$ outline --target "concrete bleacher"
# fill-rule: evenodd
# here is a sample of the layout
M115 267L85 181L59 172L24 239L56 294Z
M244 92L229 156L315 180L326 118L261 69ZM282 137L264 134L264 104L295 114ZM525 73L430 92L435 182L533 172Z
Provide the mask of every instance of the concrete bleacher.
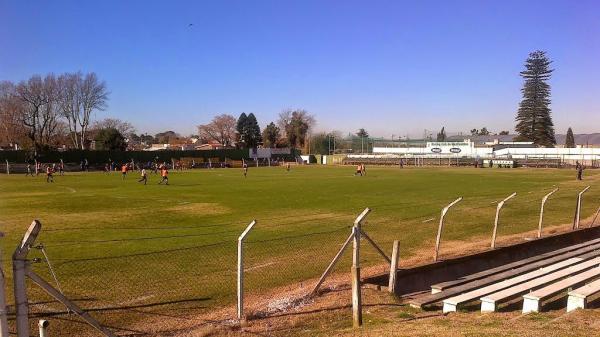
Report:
M592 282L581 287L577 288L573 290L568 293L567 308L567 313L576 309L586 309L588 305L590 298L597 295L600 295L600 279Z
M600 243L600 238L579 244L570 246L543 254L520 260L494 268L485 270L478 273L468 275L455 280L435 284L431 286L431 293L433 294L473 281L481 279L509 270L553 257L557 256L583 248L587 247L593 247L590 249L595 249L600 246L591 246Z
M476 300L483 296L493 293L530 280L549 274L553 272L576 264L583 260L580 258L571 258L539 269L531 272L514 277L480 288L447 299L443 301L443 311L444 313L456 311L460 305Z
M505 302L509 301L517 297L536 289L542 288L585 271L591 269L600 265L600 257L596 257L591 259L557 271L551 273L511 287L485 296L480 299L482 312L492 312L497 310L499 304Z
M558 295L562 294L566 295L567 290L574 286L579 285L587 281L600 277L600 267L596 267L591 269L551 284L545 287L536 290L528 294L523 296L523 306L522 313L539 312L541 309L543 302Z
M564 261L571 258L577 257L583 260L594 258L600 255L600 243L596 240L574 246L578 248L571 250L572 247L556 250L561 252L557 255L553 253L541 254L542 260L535 258L508 264L509 267L503 266L485 271L465 277L459 282L452 284L447 284L442 291L429 295L413 299L410 303L411 306L421 308L425 306L437 303L449 298L494 284L554 264Z

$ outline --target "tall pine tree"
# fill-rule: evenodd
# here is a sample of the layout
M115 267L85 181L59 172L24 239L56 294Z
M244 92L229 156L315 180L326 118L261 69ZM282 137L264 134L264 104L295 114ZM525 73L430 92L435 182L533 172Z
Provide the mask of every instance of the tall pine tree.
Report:
M516 119L517 124L515 128L518 134L517 140L524 141L532 141L539 146L553 147L556 143L553 121L552 121L550 105L550 85L547 83L550 78L553 71L550 67L551 62L544 51L536 51L531 53L526 61L525 66L526 70L519 73L524 80L524 85L521 91L523 97L520 103Z
M246 129L245 140L246 146L250 148L254 148L258 146L262 142L262 138L261 131L256 118L254 114L250 113L247 117L246 122Z
M441 130L437 135L436 140L439 142L445 142L446 140L445 126L444 128L443 126Z
M567 131L565 143L565 147L568 148L575 148L576 146L573 132L570 126Z
M246 146L246 142L247 130L248 119L247 115L243 112L242 112L239 117L237 121L236 128L238 138L237 143L238 143L238 147Z

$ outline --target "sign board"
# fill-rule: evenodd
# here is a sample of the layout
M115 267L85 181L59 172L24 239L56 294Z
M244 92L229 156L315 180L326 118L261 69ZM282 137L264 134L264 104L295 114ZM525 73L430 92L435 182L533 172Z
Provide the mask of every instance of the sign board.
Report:
M464 155L472 154L474 148L474 144L468 140L463 142L428 142L426 146L426 153L445 154L445 155L456 154L460 153Z
M249 149L249 157L252 158L270 158L271 156L282 155L289 155L291 152L290 148L253 148Z

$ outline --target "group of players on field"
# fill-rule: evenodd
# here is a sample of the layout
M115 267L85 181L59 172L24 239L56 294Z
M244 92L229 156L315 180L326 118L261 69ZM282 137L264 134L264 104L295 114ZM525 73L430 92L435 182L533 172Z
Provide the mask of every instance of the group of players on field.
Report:
M61 160L60 164L52 163L42 165L39 161L35 165L35 175L39 175L40 171L42 173L45 166L46 177L46 181L53 184L54 180L53 174L57 172L62 176L64 173L64 164ZM160 171L161 180L157 183L160 185L164 184L169 185L168 177L169 173L166 163L154 163L150 167L156 175ZM129 171L136 170L132 163L123 163L121 166L122 179L125 179ZM585 166L577 161L575 169L577 173L577 180L582 180ZM140 179L137 181L146 185L148 181L148 176L146 168L144 166L140 171ZM355 175L366 176L366 169L363 163L357 165ZM26 172L25 176L34 176L34 172L32 169L32 165L28 163L26 168ZM104 168L106 173L110 173L115 164L112 161L110 164L106 164ZM242 166L244 178L246 178L248 173L248 166L246 162L243 162ZM288 162L285 167L288 172L290 171L290 165Z
M58 164L54 163L43 165L39 161L35 165L35 175L37 176L43 171L45 165L46 178L47 183L54 182L53 175L57 171L61 176L64 175L64 164L62 161ZM25 176L29 176L34 177L34 170L32 170L32 166L29 162L26 167L26 171Z
M169 172L166 163L161 164L153 166L155 175L160 169L161 179L158 184L161 185L165 182L165 185L169 185L168 176ZM121 167L122 179L124 180L126 178L128 171L134 170L133 166L129 163L124 163ZM145 167L141 169L140 174L141 176L138 182L143 182L145 186L148 181L148 177L147 172ZM108 174L111 171L107 171Z

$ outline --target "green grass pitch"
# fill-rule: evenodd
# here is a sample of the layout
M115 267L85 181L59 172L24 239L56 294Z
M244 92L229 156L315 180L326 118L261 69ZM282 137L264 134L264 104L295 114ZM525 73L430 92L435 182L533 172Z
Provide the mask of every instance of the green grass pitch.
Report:
M287 172L283 167L251 168L246 179L240 169L223 169L170 172L170 186L157 185L160 176L149 174L148 186L137 183L138 173L130 173L124 181L119 173L67 173L64 177L56 176L54 183L46 183L43 175L33 178L20 175L0 176L0 225L6 236L2 241L4 265L8 272L10 254L33 219L39 219L44 226L38 241L44 244L64 290L70 297L87 299L83 307L144 306L166 308L172 304L202 311L218 305L234 303L235 295L236 246L237 237L251 220L256 219L258 223L249 235L246 247L247 292L256 294L274 287L303 282L319 275L350 232L351 221L366 207L373 209L363 229L385 250L390 252L392 240L401 240L401 259L425 251L432 253L440 209L461 195L464 199L448 213L442 243L442 258L444 253L444 241L476 238L487 240L491 233L496 203L513 192L518 196L507 203L502 214L499 236L537 229L540 199L555 187L561 188L546 204L545 226L550 226L572 222L577 192L587 185L593 186L584 197L582 218L590 217L599 205L600 189L600 172L586 171L585 181L576 182L574 170L538 169L399 168L368 167L366 177L353 176L354 167L320 167L298 166ZM383 261L367 246L363 251L364 263L373 265ZM46 264L38 263L33 268L48 277ZM343 262L337 270L345 272L349 263ZM34 250L31 257L41 257L40 251Z

